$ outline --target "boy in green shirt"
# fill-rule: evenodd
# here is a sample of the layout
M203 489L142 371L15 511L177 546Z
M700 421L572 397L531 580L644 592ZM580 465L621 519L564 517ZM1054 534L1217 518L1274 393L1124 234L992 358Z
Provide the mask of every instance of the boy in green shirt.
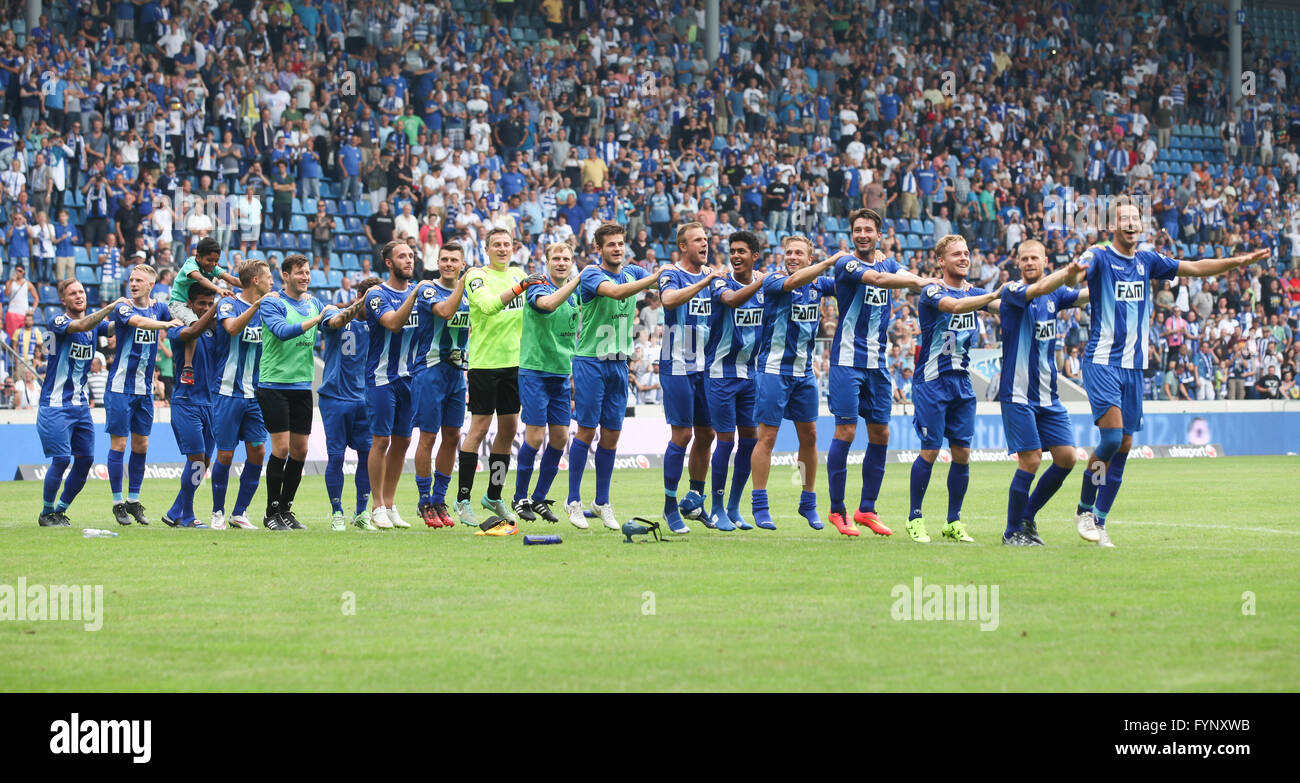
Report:
M232 287L238 286L239 280L224 271L218 264L221 252L220 244L213 237L205 237L197 243L195 255L186 260L174 280L168 304L171 315L187 326L197 321L198 317L188 305L190 287L196 284L211 290L218 301L222 298L233 295L232 291L222 287L213 281L225 283ZM196 340L186 344L182 370L178 379L181 384L194 385L192 364Z

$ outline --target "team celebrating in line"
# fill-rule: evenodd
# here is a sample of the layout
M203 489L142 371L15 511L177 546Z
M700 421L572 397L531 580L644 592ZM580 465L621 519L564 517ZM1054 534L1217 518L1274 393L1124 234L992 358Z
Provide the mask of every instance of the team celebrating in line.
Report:
M829 406L836 427L827 454L831 525L843 535L893 535L876 509L885 469L893 391L886 363L893 289L917 292L921 334L913 388L914 426L922 447L911 468L906 532L914 542L930 542L922 508L933 466L946 438L950 454L944 540L973 542L961 519L977 410L968 367L979 310L998 308L1003 367L996 385L1009 452L1015 453L1003 544L1041 547L1036 517L1075 466L1075 432L1057 394L1056 317L1066 307L1093 308L1082 371L1100 441L1087 464L1074 521L1081 539L1113 547L1106 528L1135 432L1142 428L1142 387L1153 279L1214 275L1266 257L1267 253L1185 262L1137 246L1143 222L1136 206L1121 205L1114 219L1113 239L1048 274L1044 244L1029 238L1016 251L1020 279L989 292L967 283L971 255L962 236L945 236L936 243L940 277L921 278L875 249L883 221L869 208L850 214L853 248L817 261L811 241L798 235L783 239L784 270L763 275L759 238L743 229L728 237L729 271L711 258L706 227L690 222L677 229L678 262L649 271L628 262L624 227L608 222L594 232L600 260L574 275L573 248L565 242L544 247L545 273L529 275L509 263L515 243L504 229L487 233L487 265L466 270L464 247L453 241L440 247L437 280L415 282L414 250L394 241L381 249L387 279L367 278L346 308L324 304L309 292L310 264L302 254L284 258L279 292L266 261L248 260L232 275L220 267L217 242L205 238L179 271L167 306L149 299L157 274L145 264L131 270L127 297L87 315L85 290L73 279L58 286L65 313L53 318L47 337L48 369L41 394L37 428L48 460L40 526L70 526L67 510L87 479L95 442L85 385L98 336L116 334L115 357L105 396L113 518L120 524L149 524L139 499L153 419L152 379L160 332L185 363L171 400L171 426L186 462L175 501L161 519L172 527L254 528L247 511L262 480L266 482L265 528L278 531L304 528L293 509L312 433L316 330L323 334L324 379L316 391L326 438L326 481L333 531L348 527L343 501L345 450L357 452L355 527L367 530L411 527L397 511L396 494L414 428L421 430L414 457L419 516L429 527L474 526L479 536L517 535L519 520L558 522L549 492L567 451L569 486L563 511L573 526L587 530L589 518L617 531L610 486L627 403L637 295L656 286L665 312L659 374L670 437L664 456L664 521L673 533L689 534L688 519L722 532L777 528L766 495L778 430L786 419L795 425L802 490L796 512L816 531L824 528L815 491L819 397L812 359L824 298L834 297L840 314L830 349ZM860 417L867 422L860 500L851 516L846 506L847 464ZM225 499L235 448L246 448L237 497L227 520ZM197 519L193 497L210 469L213 503L209 523ZM487 487L476 508L473 495L480 450L496 420L487 449ZM524 425L512 499L502 497L520 419ZM584 506L581 483L590 457L596 474L593 502ZM748 520L740 508L746 484L752 479ZM458 486L451 509L446 501L455 466ZM1030 491L1046 450L1052 462ZM127 492L121 490L128 433ZM678 498L684 468L689 490Z

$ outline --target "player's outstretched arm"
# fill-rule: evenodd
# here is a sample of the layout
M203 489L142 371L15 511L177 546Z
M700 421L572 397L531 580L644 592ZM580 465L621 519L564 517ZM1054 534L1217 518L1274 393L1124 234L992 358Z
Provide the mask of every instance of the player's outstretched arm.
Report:
M705 275L698 281L686 287L661 292L660 300L665 309L675 309L685 304L720 275L719 271L704 267Z
M174 326L182 326L183 322L177 319L169 321L163 321L139 315L134 315L126 323L133 328L149 330L162 331L166 330Z
M1266 249L1260 249L1250 253L1226 258L1206 259L1195 261L1180 261L1178 267L1178 275L1185 276L1207 277L1217 275L1238 267L1263 261L1271 256L1271 251Z
M804 268L790 275L782 284L783 291L789 292L811 282L833 266L836 260L848 252L842 252L833 255L816 264Z
M864 271L861 279L864 284L871 285L879 288L894 289L908 289L919 291L927 285L940 283L937 279L920 277L908 271L903 271L891 273L869 270Z
M325 327L334 330L341 329L361 312L364 306L364 297L357 297L348 307L333 314L324 324Z
M977 311L986 307L1001 296L1001 288L978 296L961 298L946 296L940 299L937 306L941 311L954 314L960 314Z
M620 284L616 284L611 281L605 280L596 288L597 294L621 301L633 296L655 285L662 274L671 267L664 266L640 279Z
M465 291L465 275L461 275L457 280L456 284L451 293L447 298L431 306L432 313L437 317L444 320L449 320L459 308Z
M571 296L581 282L581 276L575 273L562 285L551 293L537 298L532 304L536 309L543 312L552 312Z
M225 319L221 322L228 334L233 335L240 334L248 325L260 309L262 302L269 298L279 296L274 291L265 296L259 298L250 304L250 307L238 316ZM220 302L216 307L220 308Z
M1076 284L1081 274L1086 268L1086 264L1082 264L1078 261L1073 261L1068 265L1057 270L1051 274L1043 277L1028 286L1025 290L1025 300L1030 301L1036 298L1050 293L1066 283Z
M379 318L380 323L383 327L391 332L400 332L405 326L413 309L420 290L430 284L427 280L413 286L401 306L394 310L383 313Z
M719 297L724 305L730 308L737 308L748 302L761 287L766 274L759 272L754 272L752 282L737 290L724 290Z
M99 310L75 320L68 324L66 331L70 333L81 333L93 330L111 313L116 306L129 302L126 298L122 297Z
M184 328L176 334L176 338L184 342L190 342L194 340L206 330L211 324L215 317L217 310L218 309L214 306L208 308L207 312L197 320Z

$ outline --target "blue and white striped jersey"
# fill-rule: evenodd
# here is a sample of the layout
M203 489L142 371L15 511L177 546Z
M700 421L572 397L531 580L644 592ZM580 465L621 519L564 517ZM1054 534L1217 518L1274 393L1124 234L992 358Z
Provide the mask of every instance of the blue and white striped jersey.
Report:
M916 383L936 380L944 373L967 373L971 345L978 331L976 312L958 314L946 313L938 308L938 304L944 297L963 298L983 295L987 293L984 289L976 287L958 290L932 284L924 288L919 298L919 314L922 333L920 347L921 351L914 377Z
M186 404L198 406L210 406L214 385L214 355L218 341L227 336L222 328L220 336L217 331L220 327L209 325L193 342L195 347L193 356L192 367L194 381L193 385L177 383L173 386L171 405ZM172 342L173 356L179 359L184 356L187 344L178 338L186 326L168 328L167 335Z
M840 258L834 265L835 292L840 316L831 348L831 361L833 365L866 369L885 369L889 345L888 334L891 312L891 290L865 284L861 280L864 271L871 270L883 273L895 273L901 268L895 259L889 257L876 263L873 252L873 262L867 262L855 257Z
M710 289L706 287L685 303L674 309L664 308L664 325L660 361L660 373L672 375L684 375L703 371L705 363L705 348L708 341L710 318L713 303ZM697 283L704 278L704 274L691 274L675 265L659 278L660 293L687 288Z
M354 318L339 329L330 329L327 318L321 322L321 332L323 336L323 355L325 364L318 396L347 402L364 402L364 379L370 342L369 325L363 318Z
M759 370L764 373L797 377L806 377L812 374L812 351L820 321L821 298L834 293L835 283L831 277L821 276L804 286L788 292L782 290L783 282L790 276L785 273L774 273L765 278L760 289L765 298L763 315L764 327L758 363Z
M96 338L107 331L107 326L102 322L92 331L77 333L68 333L67 328L75 319L65 313L54 317L47 326L44 349L47 359L46 373L42 385L39 403L41 407L59 408L64 407L87 406L89 401L86 389L86 382L95 352Z
M1081 261L1088 264L1087 278L1090 295L1091 319L1089 338L1083 361L1129 369L1145 369L1149 342L1148 324L1151 310L1150 280L1154 279L1171 280L1176 276L1179 264L1177 260L1153 251L1139 251L1133 256L1124 256L1112 247L1091 247L1080 256Z
M159 331L128 326L128 320L137 315L166 322L173 320L168 307L165 303L151 301L145 307L135 307L129 303L123 303L114 308L109 318L114 325L116 338L115 360L107 381L107 389L114 392L139 395L152 395L154 369L158 346Z
M764 292L760 289L746 302L736 308L729 307L722 302L722 292L738 290L746 286L729 275L714 280L707 289L712 299L708 338L705 348L705 363L709 378L753 378L757 372L758 350L761 344L763 327Z
M414 356L414 373L444 361L460 367L467 367L466 349L469 331L469 305L467 297L462 296L458 309L450 319L442 319L435 315L432 309L434 305L444 301L454 292L435 282L422 290L418 297L414 308L418 314L417 345Z
M409 293L409 288L399 291L384 284L375 286L367 291L364 309L366 320L370 328L370 341L367 365L366 381L367 387L383 386L400 377L410 377L419 322L419 316L413 307L404 327L396 332L391 332L380 323L382 314L399 309Z
M1001 336L1003 348L998 400L1002 402L1052 406L1059 403L1055 350L1058 324L1057 317L1060 312L1075 305L1080 291L1066 286L1031 300L1026 300L1027 285L1021 281L1006 286L1000 299Z
M232 335L226 332L224 325L218 332L213 366L220 383L217 393L222 396L249 399L255 398L262 347L262 326L260 310L239 333ZM221 322L239 317L252 306L240 296L222 298L217 304L218 309L217 320Z

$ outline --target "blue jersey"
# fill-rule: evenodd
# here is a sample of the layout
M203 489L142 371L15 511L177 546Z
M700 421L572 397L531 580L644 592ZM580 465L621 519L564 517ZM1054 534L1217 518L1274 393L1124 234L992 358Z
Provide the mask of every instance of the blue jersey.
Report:
M734 309L722 303L722 292L740 290L745 286L729 275L725 278L715 279L709 288L712 300L708 338L705 348L705 365L710 378L754 378L757 372L758 350L762 339L764 294L761 288L746 302Z
M1025 295L1027 287L1023 281L1007 285L1000 299L1001 336L1003 345L1002 364L998 394L999 402L1052 406L1059 403L1055 354L1058 313L1075 305L1080 293L1071 287L1061 287L1050 293L1027 301Z
M466 349L469 330L469 304L467 298L462 295L457 311L448 319L443 319L433 314L433 306L449 298L454 292L435 282L423 289L417 298L415 306L419 321L414 359L414 372L445 362L461 367L467 367L467 354Z
M262 324L259 310L239 333L231 335L223 327L218 331L213 360L214 375L220 379L218 390L219 396L249 399L255 399L262 346L261 334ZM252 306L239 296L222 298L217 304L217 320L221 323L239 317Z
M386 385L397 378L410 376L414 357L415 339L419 324L419 316L413 307L404 326L396 332L391 332L379 321L383 314L400 309L410 290L397 291L384 283L371 288L366 293L364 310L370 330L370 342L367 362L366 381L367 387L377 387Z
M329 318L322 321L324 369L321 384L317 392L317 396L350 402L364 402L364 381L369 345L369 325L365 320L354 318L339 329L331 329L328 325Z
M178 383L174 384L171 402L173 406L183 404L207 406L211 405L214 382L214 355L219 338L216 330L220 328L211 324L193 342L195 346L192 364L194 381L192 385ZM186 343L179 339L180 334L187 326L170 327L167 334L172 343L173 356L183 357L185 353ZM221 336L226 336L223 329Z
M925 287L919 298L919 311L921 331L921 351L914 377L914 383L938 380L941 375L947 373L966 374L969 362L969 351L978 329L976 312L959 314L947 313L938 308L939 301L946 297L959 299L987 294L984 289L973 287L962 290L949 289L945 286L933 284Z
M832 278L822 276L801 287L788 292L782 290L782 285L789 275L782 273L774 273L765 278L760 289L764 296L763 336L758 359L758 369L764 373L797 377L806 377L812 374L811 352L816 338L820 319L821 298L834 292L835 284Z
M67 329L74 319L66 314L60 314L51 320L47 327L44 349L47 359L46 373L42 385L39 403L41 407L57 408L89 405L86 382L94 356L96 336L106 332L107 326L102 322L92 331L71 334Z
M865 369L887 369L888 333L891 311L890 290L862 283L862 274L868 270L884 273L896 273L901 268L895 259L889 258L877 262L873 260L869 263L855 257L840 258L834 266L835 294L840 315L831 347L831 361L832 365Z
M1130 369L1146 369L1151 306L1150 279L1172 280L1177 274L1179 261L1153 251L1139 251L1133 256L1124 256L1111 247L1093 247L1082 253L1080 260L1088 264L1087 279L1090 296L1091 318L1089 338L1084 354L1084 362Z
M128 326L128 321L136 315L165 322L173 320L166 304L151 301L147 306L137 308L129 303L123 303L114 308L109 318L116 328L115 360L109 375L107 389L112 392L139 395L152 395L154 369L158 346L159 331Z
M660 368L662 373L672 375L684 375L703 371L705 363L705 347L708 340L712 302L711 293L707 287L695 294L693 298L673 309L663 307L665 321L661 347ZM671 266L659 279L660 294L690 287L704 278L704 274L691 274L676 266Z

